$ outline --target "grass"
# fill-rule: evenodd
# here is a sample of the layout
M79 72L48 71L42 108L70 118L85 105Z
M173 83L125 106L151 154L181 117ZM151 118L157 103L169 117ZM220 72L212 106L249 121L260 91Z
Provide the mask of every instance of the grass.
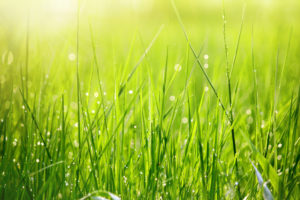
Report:
M206 3L175 1L154 1L150 4L146 2L129 7L124 4L89 1L78 1L61 11L54 9L62 6L57 5L44 12L39 12L41 4L34 1L12 18L8 20L13 8L9 2L0 4L0 29L1 53L0 72L0 199L211 199L297 199L300 193L299 180L299 129L300 85L299 44L300 28L297 22L300 18L300 4L291 0L284 4L278 1L266 4L257 1L244 3L227 1ZM101 7L107 8L111 12L106 12ZM56 21L55 15L62 21Z

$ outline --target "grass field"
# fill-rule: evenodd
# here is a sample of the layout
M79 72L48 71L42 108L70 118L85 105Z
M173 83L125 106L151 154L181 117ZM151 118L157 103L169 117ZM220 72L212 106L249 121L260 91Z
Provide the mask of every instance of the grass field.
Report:
M300 193L300 140L300 1L294 0L197 1L193 0L124 0L103 1L93 0L30 0L1 0L0 8L0 199L9 199L174 199L299 199Z

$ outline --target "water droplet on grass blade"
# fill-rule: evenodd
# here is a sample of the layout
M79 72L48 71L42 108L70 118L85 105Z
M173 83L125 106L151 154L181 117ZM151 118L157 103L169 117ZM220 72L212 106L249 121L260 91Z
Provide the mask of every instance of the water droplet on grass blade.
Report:
M188 123L188 119L185 117L183 118L182 119L182 123L184 124Z
M246 112L247 115L250 115L251 113L251 109L247 109Z
M169 99L171 101L175 101L176 97L175 99L175 96L170 96Z
M74 61L76 59L76 55L74 53L70 53L68 56L68 57L70 61Z
M174 68L176 72L177 70L177 72L181 71L182 67L180 64L175 64Z
M79 146L79 142L78 144L77 140L74 140L74 145L77 149Z
M263 129L265 126L265 122L263 121L262 120L261 128Z
M288 173L289 172L289 168L286 168L285 173Z
M17 145L17 139L14 139L13 144L12 142L13 146L15 146Z
M282 155L278 155L277 158L277 160L281 160L282 159Z

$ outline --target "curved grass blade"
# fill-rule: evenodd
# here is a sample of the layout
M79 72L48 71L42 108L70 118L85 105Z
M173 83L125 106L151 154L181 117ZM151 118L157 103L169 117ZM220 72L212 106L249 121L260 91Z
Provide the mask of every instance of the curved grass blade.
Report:
M267 186L267 181L265 184L264 182L261 174L252 162L250 159L250 161L255 171L256 176L259 183L260 187L263 187L263 196L265 200L273 200L273 197L271 192Z

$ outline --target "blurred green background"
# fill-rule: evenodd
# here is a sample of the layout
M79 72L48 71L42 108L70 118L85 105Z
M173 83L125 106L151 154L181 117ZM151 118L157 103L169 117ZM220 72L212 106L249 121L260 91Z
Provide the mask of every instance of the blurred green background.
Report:
M26 38L28 33L29 49L28 69L29 75L28 80L31 93L38 91L46 77L50 79L47 88L49 96L59 95L64 91L71 94L69 98L73 99L74 95L72 92L76 85L76 51L77 19L77 0L50 0L34 1L11 0L0 2L0 54L2 58L0 73L2 93L2 98L9 98L10 88L14 86L14 92L20 84L21 73L25 74L26 58ZM79 39L79 69L82 80L89 79L93 64L93 57L90 34L90 24L92 27L101 73L108 95L113 96L115 75L129 72L122 71L132 44L134 49L128 64L132 68L143 53L159 28L163 23L164 29L148 55L148 62L153 70L162 73L165 53L168 47L170 63L173 67L177 62L184 66L187 44L172 7L170 1L146 0L114 0L110 1L82 0L80 4ZM291 47L282 80L283 93L290 94L282 97L288 99L294 87L298 82L300 71L299 61L300 29L299 25L300 15L300 2L295 0L266 0L252 1L225 1L225 7L227 18L227 39L229 51L229 56L233 56L244 7L245 11L244 24L236 66L232 77L234 81L242 80L241 89L246 91L252 84L251 69L252 71L251 42L253 36L254 51L257 70L259 91L265 91L261 98L267 104L271 90L269 88L274 78L277 51L279 55L279 65L283 64L289 38L291 33ZM197 52L202 48L202 53L210 55L208 72L213 78L218 88L226 94L225 58L223 37L222 0L203 1L187 0L182 1L178 0L176 3L193 46ZM184 87L184 72L176 77L177 83L172 89L178 92ZM203 88L206 84L197 66L195 75L198 79L199 87ZM87 81L83 81L83 91L88 90L92 85ZM188 63L193 64L194 60L191 55ZM147 76L145 66L141 75ZM75 60L71 61L68 56L73 55ZM9 55L13 61L7 63ZM161 77L154 74L153 79Z

